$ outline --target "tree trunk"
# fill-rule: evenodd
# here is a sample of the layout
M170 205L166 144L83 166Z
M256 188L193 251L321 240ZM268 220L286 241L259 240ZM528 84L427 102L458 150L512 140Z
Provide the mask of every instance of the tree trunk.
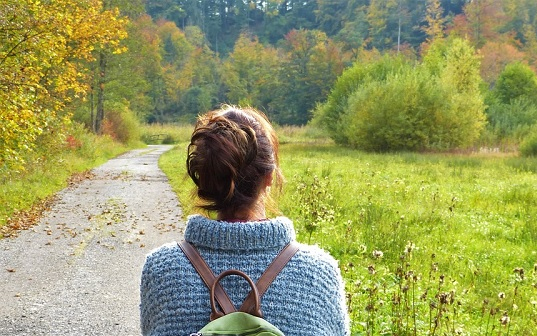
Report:
M105 84L106 64L106 56L103 50L99 54L99 69L97 91L98 89L97 96L97 104L95 124L95 132L101 135L102 129L102 123L104 119L104 88Z

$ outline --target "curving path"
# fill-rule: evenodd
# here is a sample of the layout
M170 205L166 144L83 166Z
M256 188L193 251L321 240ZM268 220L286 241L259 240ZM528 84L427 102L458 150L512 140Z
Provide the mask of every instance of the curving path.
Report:
M91 178L69 187L60 192L50 211L46 212L38 225L20 233L17 237L0 240L0 335L140 335L138 306L139 302L139 279L145 256L148 252L166 242L181 239L184 227L177 198L171 189L166 177L157 165L159 156L172 146L150 146L143 149L128 152L93 170Z

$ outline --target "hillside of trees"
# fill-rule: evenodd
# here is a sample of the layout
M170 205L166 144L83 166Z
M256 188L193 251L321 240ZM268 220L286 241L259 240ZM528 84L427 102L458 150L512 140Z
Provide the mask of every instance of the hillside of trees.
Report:
M269 0L265 1L207 0L62 0L41 2L36 0L0 0L0 129L0 167L9 169L25 162L23 153L50 142L65 139L72 121L83 124L95 133L108 134L128 142L129 134L121 134L121 128L134 127L137 122L160 123L193 121L198 113L214 108L223 103L250 105L264 111L276 124L303 125L315 118L331 130L336 141L371 150L447 148L468 146L478 140L492 144L521 142L530 135L537 116L535 70L537 59L537 3L533 0L426 0ZM378 109L407 112L392 120L396 126L400 117L414 125L408 146L394 145L409 134L397 132L385 137L376 145L362 143L371 128L364 121L379 118ZM401 102L395 95L404 95L410 82L419 84L409 88L416 97L430 97L430 108L440 114L425 121L412 112L425 101ZM369 110L361 109L369 95L384 102L384 106L366 105ZM438 107L433 101L439 97L460 101L449 106ZM335 102L343 113L331 119L327 105ZM468 81L459 83L450 70L467 69L460 74ZM439 120L467 118L474 118L464 125ZM357 67L380 69L381 75L352 69ZM421 128L440 124L447 126L432 133ZM462 55L447 56L458 42ZM418 83L438 83L436 91ZM367 77L351 78L353 71ZM351 85L338 93L337 86ZM381 92L392 92L389 100ZM353 128L338 130L342 124ZM405 63L395 68L389 63Z

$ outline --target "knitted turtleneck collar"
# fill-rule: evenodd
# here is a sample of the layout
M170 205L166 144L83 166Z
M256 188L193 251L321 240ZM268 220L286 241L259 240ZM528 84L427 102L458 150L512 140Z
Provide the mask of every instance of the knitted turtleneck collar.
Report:
M188 217L187 226L185 232L185 239L195 245L224 250L252 250L272 248L281 248L297 237L291 221L285 217L280 217L259 221L233 223L209 219L200 215L193 215Z

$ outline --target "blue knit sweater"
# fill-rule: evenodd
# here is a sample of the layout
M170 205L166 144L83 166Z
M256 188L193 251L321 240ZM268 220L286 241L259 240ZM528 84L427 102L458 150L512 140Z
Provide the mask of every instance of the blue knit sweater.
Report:
M265 319L283 331L286 336L341 336L350 334L343 284L337 263L331 256L318 247L300 244L300 249L276 278L262 298L261 307ZM148 255L143 270L141 280L141 326L143 335L162 336L186 336L201 329L209 320L210 310L209 291L190 262L175 242L162 246ZM284 216L258 222L234 223L212 220L199 215L189 216L184 238L194 245L216 275L228 269L239 269L249 275L255 282L283 247L296 238L292 222ZM246 281L236 277L225 277L221 283L235 305L239 307L250 289Z

